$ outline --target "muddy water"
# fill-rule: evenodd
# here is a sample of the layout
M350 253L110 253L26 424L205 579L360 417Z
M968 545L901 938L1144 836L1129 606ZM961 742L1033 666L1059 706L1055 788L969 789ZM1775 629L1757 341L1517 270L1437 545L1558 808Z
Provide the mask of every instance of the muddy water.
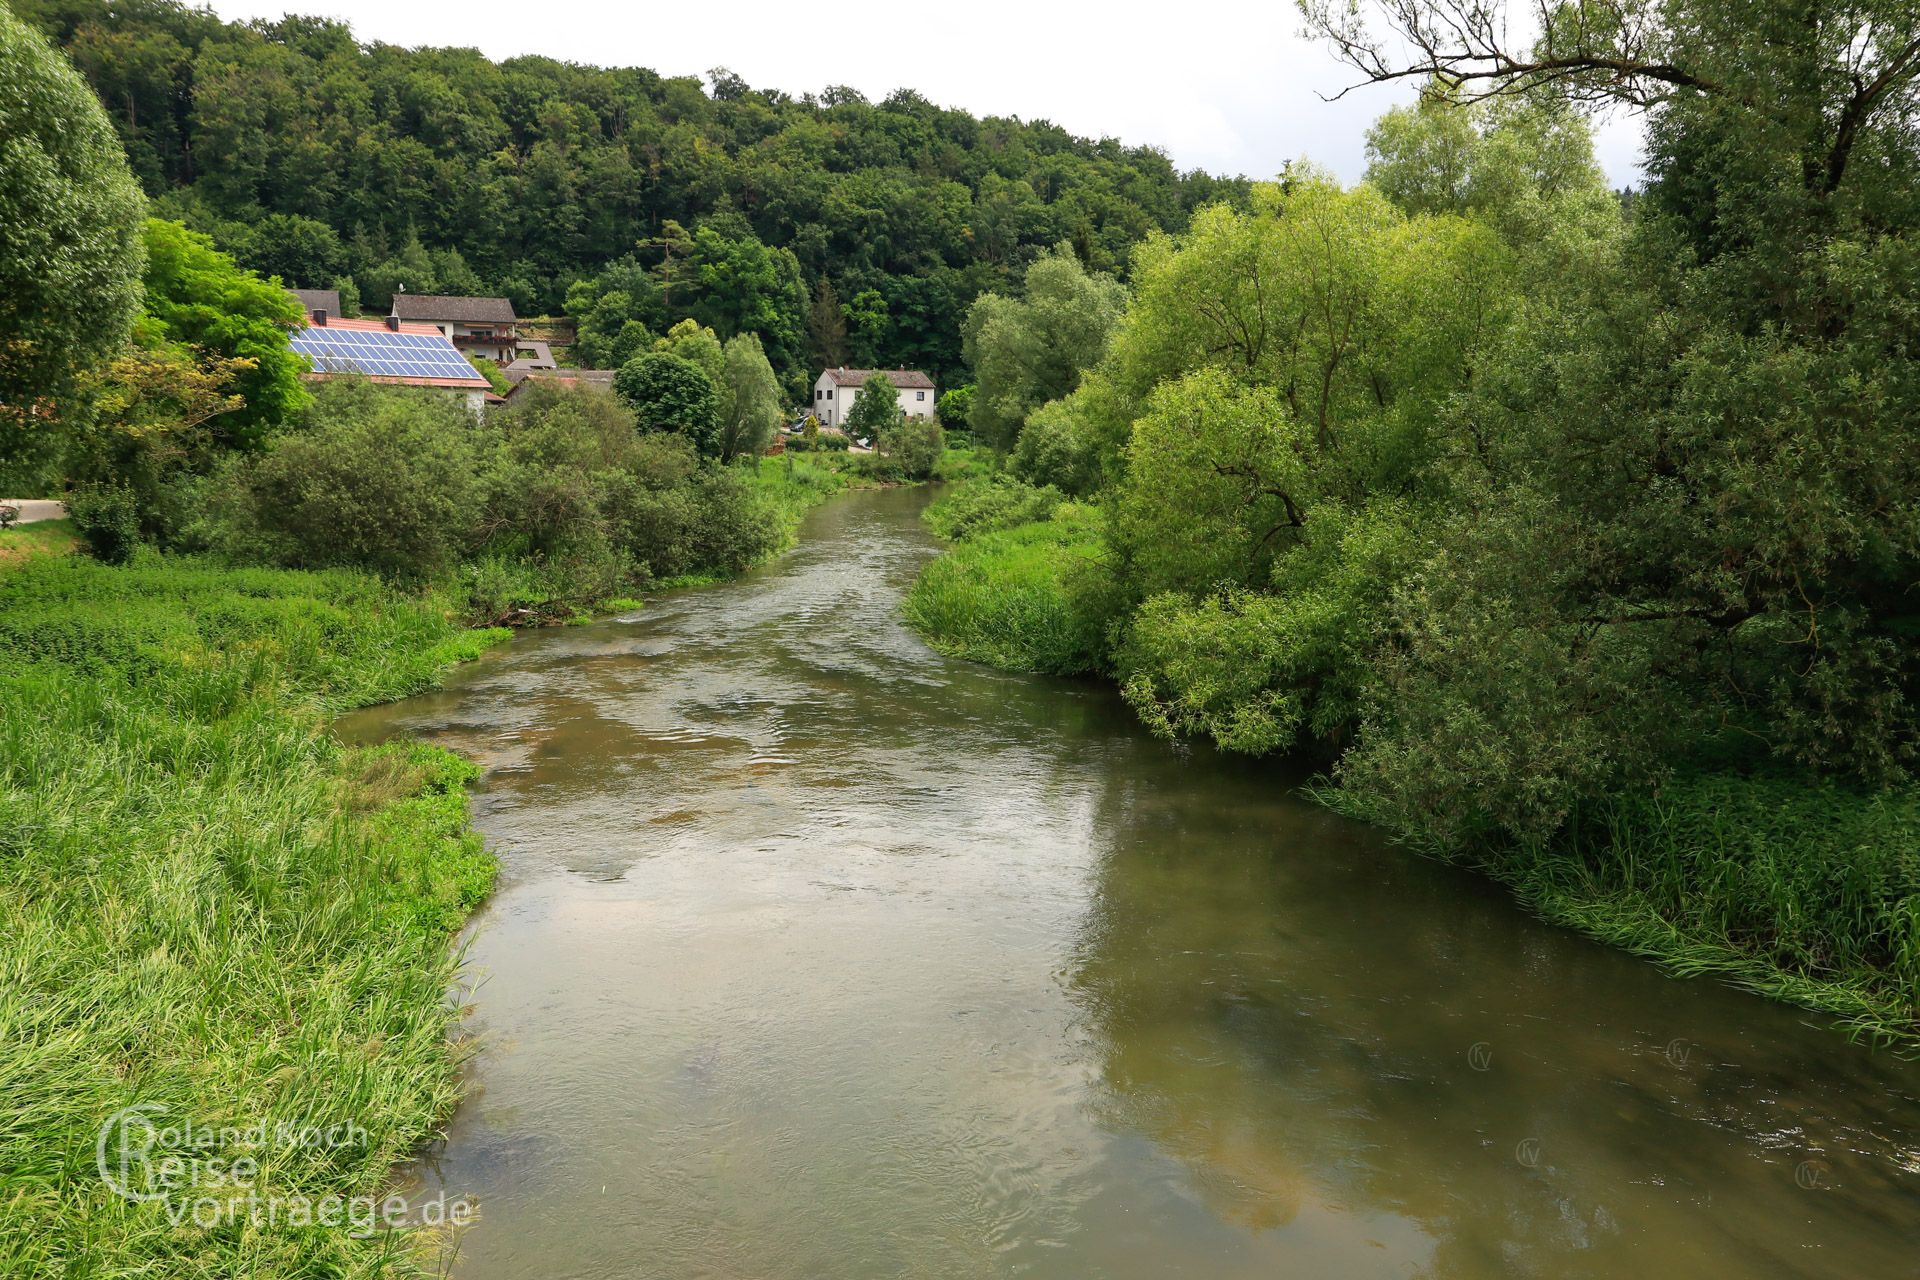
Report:
M855 494L814 514L801 549L745 582L664 598L629 618L521 637L432 695L354 717L347 734L417 733L470 753L488 768L474 813L504 863L502 887L473 930L475 1087L426 1179L483 1205L453 1270L462 1279L581 1277L1893 1276L1920 1273L1920 1068L1848 1044L1815 1018L1708 983L1669 980L1641 963L1529 920L1477 879L1420 861L1294 797L1272 769L1151 741L1104 687L1001 674L934 656L896 620L899 596L932 548L916 518L923 494Z

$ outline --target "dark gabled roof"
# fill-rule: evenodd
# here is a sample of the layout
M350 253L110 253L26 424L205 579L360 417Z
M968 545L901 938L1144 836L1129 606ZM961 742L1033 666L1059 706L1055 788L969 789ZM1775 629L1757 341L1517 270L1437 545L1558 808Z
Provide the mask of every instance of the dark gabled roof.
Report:
M338 317L340 313L340 295L338 290L289 289L300 302L304 313L310 317L315 310L325 310L330 317Z
M407 321L445 321L459 323L514 323L518 320L507 298L492 298L411 294L395 293L391 314Z
M857 369L835 368L826 371L826 375L838 387L860 387L877 372L884 374L897 389L933 389L935 384L929 376L919 371L902 370L880 371Z
M544 369L508 368L501 372L513 385L507 394L510 398L520 387L533 380L554 381L569 385L581 384L611 387L616 370L592 370L569 368L548 368Z

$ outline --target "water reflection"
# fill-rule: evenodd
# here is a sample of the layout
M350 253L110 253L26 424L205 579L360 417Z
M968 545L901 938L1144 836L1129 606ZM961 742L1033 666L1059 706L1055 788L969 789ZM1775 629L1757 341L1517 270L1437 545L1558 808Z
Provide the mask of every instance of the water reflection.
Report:
M1905 1274L1914 1230L1915 1069L1850 1047L1797 1014L1708 984L1672 982L1634 961L1530 922L1482 882L1388 849L1372 834L1289 797L1271 769L1153 743L1102 687L1007 676L935 657L898 623L897 598L931 548L915 519L923 494L860 494L817 512L801 550L745 583L668 598L627 619L528 636L462 673L448 690L352 718L347 734L424 733L487 766L474 813L503 860L503 887L475 925L475 1029L488 1044L429 1181L482 1200L484 1223L462 1240L458 1276L1171 1276L1380 1275Z

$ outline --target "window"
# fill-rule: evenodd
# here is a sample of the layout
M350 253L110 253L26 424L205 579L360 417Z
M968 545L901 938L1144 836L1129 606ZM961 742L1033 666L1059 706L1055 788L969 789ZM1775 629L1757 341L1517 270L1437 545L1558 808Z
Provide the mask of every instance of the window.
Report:
M923 391L918 391L915 398L919 401L924 401L926 397L926 393Z
M823 397L823 393L821 389L817 388L815 390L815 397L816 401L820 401Z
M831 388L826 390L825 396L827 400L833 400L833 392Z

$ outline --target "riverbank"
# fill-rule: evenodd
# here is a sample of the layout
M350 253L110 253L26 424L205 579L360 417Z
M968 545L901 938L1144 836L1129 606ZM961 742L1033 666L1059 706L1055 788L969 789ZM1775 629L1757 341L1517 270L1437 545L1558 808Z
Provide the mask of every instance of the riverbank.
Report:
M117 567L80 555L70 521L0 532L0 876L0 930L9 940L0 992L0 1085L26 1122L6 1135L0 1186L0 1270L12 1275L78 1265L133 1270L161 1258L212 1274L414 1274L413 1243L249 1219L254 1203L371 1205L388 1192L394 1166L435 1135L459 1098L456 1012L446 999L460 961L450 940L492 886L496 864L469 825L465 786L476 771L456 754L417 742L347 749L329 729L337 713L418 693L513 632L469 625L478 611L469 567L428 588L403 592L361 572L275 570L145 550ZM259 1174L209 1187L197 1173L159 1200L120 1196L96 1167L102 1122L130 1107L149 1107L162 1124L289 1134L351 1126L348 1147L249 1150ZM774 534L770 556L792 547L804 514L864 479L842 465L799 457L742 469ZM525 584L529 621L579 620L638 600L542 597L535 572ZM205 1201L213 1226L174 1220Z
M157 554L120 568L76 556L41 555L0 569L0 901L0 1085L13 1119L0 1138L0 1273L130 1273L152 1265L204 1274L409 1274L408 1245L334 1229L250 1223L260 1206L363 1202L385 1191L393 1165L433 1135L457 1098L451 935L491 887L494 863L466 822L466 762L423 744L346 750L327 728L338 710L418 692L508 634L459 627L444 597L402 595L361 574L237 569ZM140 1106L157 1127L234 1128L273 1135L342 1128L342 1143L244 1142L202 1156L257 1159L257 1171L218 1174L191 1158L165 1198L134 1201L103 1179L96 1147L106 1118ZM158 1166L135 1155L130 1191L157 1191ZM175 1221L171 1213L205 1204L206 1222Z
M1541 846L1485 842L1463 852L1443 849L1395 827L1361 789L1329 783L1311 794L1337 811L1384 826L1422 853L1472 867L1508 887L1525 906L1546 919L1647 958L1679 976L1709 976L1834 1017L1851 1034L1920 1049L1920 878L1912 854L1920 845L1920 788L1868 791L1773 769L1685 770L1654 791L1613 795L1577 814L1557 839ZM1112 619L1099 566L1103 544L1097 510L1066 502L1044 519L979 493L931 510L928 521L949 538L948 549L924 569L907 596L903 615L936 650L1011 671L1111 675Z

